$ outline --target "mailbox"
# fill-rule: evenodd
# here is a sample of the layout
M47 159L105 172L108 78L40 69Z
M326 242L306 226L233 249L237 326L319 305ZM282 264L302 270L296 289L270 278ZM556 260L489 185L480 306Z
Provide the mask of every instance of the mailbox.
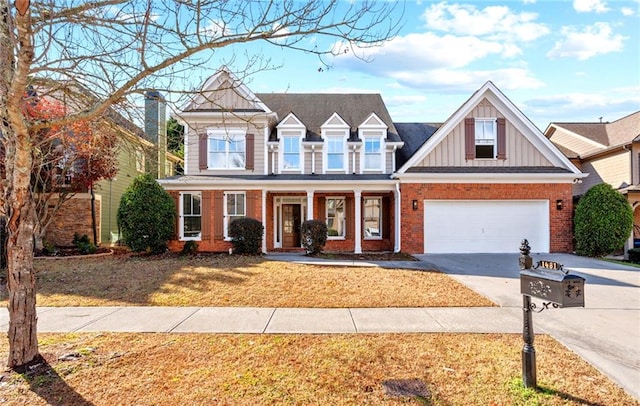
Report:
M523 294L550 302L560 307L584 307L584 285L585 279L579 276L566 273L559 264L540 261L535 269L528 269L520 272L521 292Z

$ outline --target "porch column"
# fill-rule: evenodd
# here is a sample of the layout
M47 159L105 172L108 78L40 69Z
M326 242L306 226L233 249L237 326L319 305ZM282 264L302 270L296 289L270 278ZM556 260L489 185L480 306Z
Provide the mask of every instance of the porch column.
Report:
M400 184L396 182L396 188L394 192L394 196L395 204L394 206L395 214L394 224L395 228L394 243L394 252L398 254L401 250L401 201Z
M354 232L355 244L354 253L358 254L362 253L361 243L362 219L361 196L361 190L354 190L355 210L355 234Z
M309 220L314 219L313 210L313 201L314 191L312 190L307 190L307 218L305 219Z
M268 231L267 226L266 211L267 213L266 202L267 192L266 190L262 190L262 204L261 208L262 222L264 229L262 240L262 253L265 254L267 253L267 246L266 239L267 233Z

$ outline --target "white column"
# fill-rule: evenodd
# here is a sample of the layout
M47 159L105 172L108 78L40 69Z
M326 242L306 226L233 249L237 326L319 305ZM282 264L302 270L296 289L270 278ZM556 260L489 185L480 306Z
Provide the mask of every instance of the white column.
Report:
M264 229L262 241L262 251L265 255L267 253L266 238L267 233L268 231L267 226L266 211L267 213L266 204L267 190L262 190L262 222Z
M399 181L396 185L396 189L394 193L395 201L394 209L395 211L395 221L394 219L395 227L395 235L394 252L398 254L401 250L401 200L400 185Z
M354 232L355 244L354 253L358 254L362 253L361 241L362 221L361 195L361 190L354 190L355 210L355 234Z
M314 219L313 212L313 201L314 191L312 190L307 190L307 220L309 220Z

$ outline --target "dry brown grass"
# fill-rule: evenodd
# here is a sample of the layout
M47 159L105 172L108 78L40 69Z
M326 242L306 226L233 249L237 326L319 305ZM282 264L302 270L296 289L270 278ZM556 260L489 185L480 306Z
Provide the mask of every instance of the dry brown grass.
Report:
M304 404L331 405L389 404L477 405L639 405L592 367L548 336L537 336L538 383L542 391L523 390L521 382L520 353L522 343L520 335L493 334L290 335L118 334L41 334L41 350L50 364L38 369L39 374L20 375L6 371L0 382L0 403L11 405L210 405L214 404L235 405ZM432 397L427 400L391 397L382 389L382 382L391 379L419 379L425 383ZM59 356L75 351L83 356L74 361L58 361ZM7 354L6 340L0 340L0 353Z
M236 306L271 307L443 307L468 306L493 306L492 302L442 273L366 267L307 265L267 260L263 258L222 255L210 255L195 257L164 256L160 257L120 256L95 259L36 260L37 302L39 306ZM6 292L2 293L0 300L6 302Z

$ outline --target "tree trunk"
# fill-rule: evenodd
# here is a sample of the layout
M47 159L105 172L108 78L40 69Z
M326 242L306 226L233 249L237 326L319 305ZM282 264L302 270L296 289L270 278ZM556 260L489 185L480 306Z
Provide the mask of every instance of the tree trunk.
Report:
M29 198L20 197L21 204L12 204L14 211L11 216L8 229L9 233L7 245L8 257L8 282L9 302L8 306L10 319L8 334L9 346L8 367L13 368L27 365L35 360L39 359L37 336L37 323L35 281L33 265L33 236L34 212ZM19 193L11 193L16 196Z

